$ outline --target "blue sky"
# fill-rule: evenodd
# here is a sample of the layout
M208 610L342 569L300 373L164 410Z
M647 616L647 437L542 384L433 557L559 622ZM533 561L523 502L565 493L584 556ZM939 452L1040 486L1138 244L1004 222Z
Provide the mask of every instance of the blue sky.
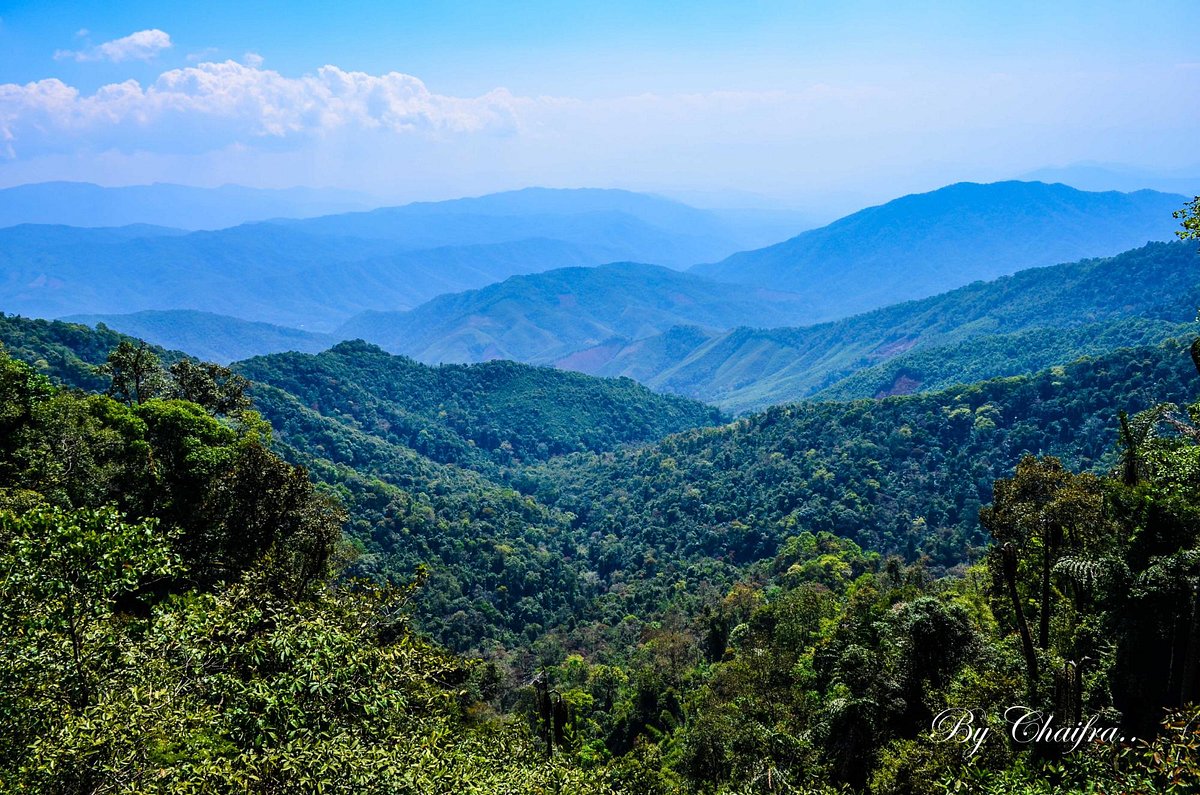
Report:
M313 185L360 189L393 199L439 198L535 184L761 196L788 204L810 204L842 197L882 198L964 179L989 180L1016 176L1044 166L1090 161L1118 163L1165 173L1200 171L1195 142L1200 120L1200 2L1082 3L527 2L209 3L40 3L3 0L0 4L0 186L45 179L84 179L113 185L163 180L197 184Z

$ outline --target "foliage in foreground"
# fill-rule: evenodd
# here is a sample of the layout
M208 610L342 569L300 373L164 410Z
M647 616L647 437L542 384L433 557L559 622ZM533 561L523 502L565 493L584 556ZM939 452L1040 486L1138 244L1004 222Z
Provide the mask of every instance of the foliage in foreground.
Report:
M467 721L469 666L411 634L403 611L408 592L332 587L299 601L273 597L255 575L210 593L188 592L155 605L150 617L139 619L120 612L120 599L145 579L171 573L179 564L150 523L131 525L112 509L65 511L37 509L21 517L0 513L0 574L5 597L0 613L0 713L5 717L0 752L0 780L7 791L90 792L520 792L583 791L583 773L547 763L521 726L502 720Z
M584 782L585 773L546 758L521 722L475 714L471 666L414 635L405 609L412 591L330 581L332 549L311 543L311 533L338 529L337 512L325 513L306 476L266 451L252 417L218 418L192 402L152 399L126 406L108 397L61 392L22 364L0 356L0 419L5 431L0 458L0 740L0 784L6 792L515 792L606 791Z
M692 593L682 578L647 603L644 617L544 634L525 649L543 670L533 682L508 687L494 665L459 661L412 631L405 610L414 591L330 579L346 550L332 544L341 515L300 470L270 453L268 429L237 400L238 385L218 369L179 367L147 393L138 382L139 350L117 348L113 398L57 390L27 366L0 357L0 655L0 784L17 791L242 792L813 792L841 788L881 793L936 792L967 785L981 791L1187 791L1195 787L1194 736L1175 727L1154 735L1162 706L1184 709L1197 695L1200 570L1200 407L1163 406L1120 422L1111 475L1075 474L1055 459L1028 457L996 486L981 523L993 543L980 564L937 579L924 563L884 557L830 531L811 532L799 514L766 560L730 561L724 575ZM988 412L933 412L941 403L923 398L871 406L825 407L797 419L781 411L728 429L670 440L671 458L648 458L668 483L706 456L732 471L739 447L709 445L753 431L773 443L791 444L798 429L820 430L822 416L857 416L862 431L891 412L953 430L972 445L1032 431ZM930 719L946 706L971 705L992 716L1015 702L1067 714L1097 715L1148 744L1070 752L1053 744L1027 749L995 736L976 757L929 734ZM1115 395L1066 395L1062 372L1013 383L1031 406L1082 416ZM639 565L654 571L658 554L696 583L715 571L648 534ZM1003 392L1001 383L958 392L972 404ZM1163 369L1151 359L1120 374L1132 381ZM1170 720L1187 725L1192 713L1178 710Z

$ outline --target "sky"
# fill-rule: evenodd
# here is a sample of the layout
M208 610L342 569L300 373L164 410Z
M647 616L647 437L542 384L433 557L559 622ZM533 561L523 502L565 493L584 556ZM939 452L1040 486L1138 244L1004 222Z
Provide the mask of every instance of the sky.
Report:
M308 186L358 190L393 201L446 198L528 186L629 188L696 198L696 203L804 207L888 198L953 182L1007 180L1049 166L1102 162L1164 175L1200 175L1200 2L1000 2L628 2L289 2L0 2L0 187L49 180L78 180L114 185L172 182L195 185Z

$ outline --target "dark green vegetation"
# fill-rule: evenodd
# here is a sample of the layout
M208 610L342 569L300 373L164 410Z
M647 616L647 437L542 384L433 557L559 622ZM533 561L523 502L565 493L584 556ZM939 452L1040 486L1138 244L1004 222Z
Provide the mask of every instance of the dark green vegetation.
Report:
M567 516L518 493L504 481L516 467L572 451L609 451L621 444L658 438L671 432L719 420L716 410L679 398L657 396L629 380L609 381L506 362L430 368L362 343L344 343L319 356L278 355L241 362L236 370L254 381L255 404L274 425L286 454L338 489L352 514L348 534L364 554L353 566L356 573L404 581L422 564L430 567L431 586L419 594L419 608L426 627L455 649L487 650L502 657L547 626L565 623L587 606L597 587L572 560L578 555Z
M284 354L254 358L235 365L236 371L255 382L278 388L319 414L341 420L390 444L405 446L432 460L481 470L536 461L573 452L614 450L619 445L657 439L674 432L718 422L722 417L716 410L684 398L657 395L628 379L599 379L579 374L500 361L476 365L425 366L405 357L394 356L364 342L346 342L318 355Z
M1177 340L1072 361L1038 373L908 396L780 406L724 426L672 430L719 421L711 409L634 385L508 363L430 368L356 341L324 353L263 356L225 370L81 326L2 318L5 343L31 366L0 355L0 778L6 789L63 792L127 791L564 792L690 793L1189 792L1200 787L1196 702L1200 692L1200 403L1200 343ZM1145 309L1141 318L1102 314L1034 345L1036 328L915 350L933 379L953 377L949 369L1024 342L1044 352L1188 330ZM1090 717L1137 742L1018 744L1007 739L1002 713L1016 703L1055 713L1066 726ZM994 729L974 753L929 731L945 708L975 709ZM108 394L58 389L42 373Z
M128 337L105 327L94 329L78 324L24 318L0 313L0 341L10 355L30 363L41 373L48 376L56 383L91 391L103 391L110 383L108 377L94 371L96 367L105 363L109 353ZM156 349L161 360L172 362L180 356Z
M815 398L841 400L943 390L951 386L1001 376L1029 374L1085 355L1096 356L1121 348L1150 346L1170 338L1192 338L1200 329L1196 323L1173 323L1167 319L1130 318L1062 328L1036 328L1008 334L980 335L952 344L919 348L859 371L816 393Z
M425 626L457 650L515 647L523 633L567 621L596 591L569 561L576 554L567 516L524 497L502 481L513 467L567 452L608 450L623 443L654 439L671 432L718 421L717 411L681 398L656 395L628 380L601 380L577 374L508 363L430 368L360 343L345 343L324 354L265 356L239 364L238 371L257 380L251 387L257 407L275 427L275 448L290 461L302 463L337 492L351 514L345 531L359 553L353 572L406 583L423 563L429 567L432 586L417 593L418 611ZM98 379L88 367L102 362L120 337L107 331L98 345L82 325L7 318L0 339L14 351L64 383L96 389ZM76 340L81 359L67 351L65 341Z
M598 375L628 375L656 389L706 400L733 411L751 410L815 395L843 399L933 390L998 376L1025 374L1120 347L1150 344L1189 332L1180 325L1194 321L1200 301L1200 284L1194 276L1200 259L1193 244L1155 243L1112 257L1024 271L989 282L978 282L931 298L900 304L838 321L804 328L761 329L739 328L718 334L695 329L674 329L661 336L629 343L617 342L572 356L564 365Z
M0 716L0 785L6 791L55 792L514 792L613 791L598 780L590 786L561 759L547 761L521 724L467 713L478 696L470 667L413 634L404 610L411 589L382 589L332 581L340 520L335 502L315 489L305 473L268 452L268 428L250 412L216 417L194 402L158 398L127 405L107 397L58 390L31 368L0 353Z
M404 353L426 362L478 362L501 357L547 365L575 353L609 341L652 336L679 324L697 324L717 329L754 322L784 324L796 318L797 296L784 293L731 287L653 265L618 263L592 268L570 268L517 277L473 291L440 296L409 312L370 312L353 318L335 332L339 337L368 339L395 353ZM584 361L576 369L586 369Z
M81 356L106 361L114 398L56 389L30 366L0 358L2 604L0 772L6 787L65 792L301 791L392 792L815 792L843 786L874 792L936 792L941 782L971 779L984 792L1067 792L1099 782L1108 791L1156 791L1173 779L1194 787L1199 773L1178 729L1119 759L1109 747L1014 746L996 732L974 759L929 735L931 717L948 705L973 705L994 716L1014 702L1100 717L1125 732L1151 737L1160 710L1196 697L1196 561L1200 559L1200 436L1187 412L1169 407L1119 421L1114 413L1190 398L1198 381L1182 343L1113 353L1042 374L893 399L780 407L729 426L684 432L642 448L612 450L616 443L715 418L695 403L654 397L635 385L504 363L431 369L357 342L320 355L272 355L237 365L277 435L237 400L244 384L228 371L177 359L169 372L156 369L152 350L125 341L106 357L99 335L74 325L5 319L5 343L62 378L81 371ZM404 605L411 604L426 632L490 660L466 663L413 633ZM1095 661L1076 681L1060 674L1085 656ZM357 573L394 583L384 591L346 579ZM274 455L267 444L312 467L308 474Z
M328 331L359 311L409 309L441 293L477 288L509 276L556 268L628 260L683 266L765 242L751 220L726 221L716 215L663 199L620 191L574 191L532 190L450 202L422 204L313 219L253 223L227 229L184 234L155 227L88 229L58 226L18 226L0 230L0 302L7 311L42 317L125 314L147 310L188 309L315 331Z
M829 320L905 300L932 295L977 279L992 279L1022 269L1117 253L1150 241L1170 239L1174 228L1169 214L1180 205L1182 197L1150 191L1087 193L1063 185L1032 182L1005 182L985 185L964 182L924 194L908 196L857 213L768 248L736 254L719 263L695 266L694 273L719 280L803 293L810 303L809 323Z
M1023 454L1057 455L1074 469L1105 469L1117 437L1113 405L1137 412L1162 401L1185 402L1195 393L1196 377L1182 341L1159 347L1119 351L1026 377L998 379L936 393L874 401L807 403L775 407L723 427L679 434L654 445L617 453L557 459L527 472L522 486L547 503L569 511L605 542L591 550L597 566L603 553L622 561L711 557L739 561L771 557L797 529L834 532L867 548L945 566L972 559L986 539L977 521L978 509L989 501L992 481L1007 474Z

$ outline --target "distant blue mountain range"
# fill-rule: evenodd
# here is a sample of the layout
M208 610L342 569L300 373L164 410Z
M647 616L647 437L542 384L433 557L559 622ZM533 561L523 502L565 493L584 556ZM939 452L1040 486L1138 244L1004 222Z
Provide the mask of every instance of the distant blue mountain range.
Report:
M259 189L228 185L211 189L170 184L158 184L123 187L104 187L88 183L47 182L0 189L0 228L22 224L49 224L88 227L111 227L135 224L149 224L189 230L213 230L266 219L305 217L365 209L379 205L379 200L356 192L299 188L280 190Z

